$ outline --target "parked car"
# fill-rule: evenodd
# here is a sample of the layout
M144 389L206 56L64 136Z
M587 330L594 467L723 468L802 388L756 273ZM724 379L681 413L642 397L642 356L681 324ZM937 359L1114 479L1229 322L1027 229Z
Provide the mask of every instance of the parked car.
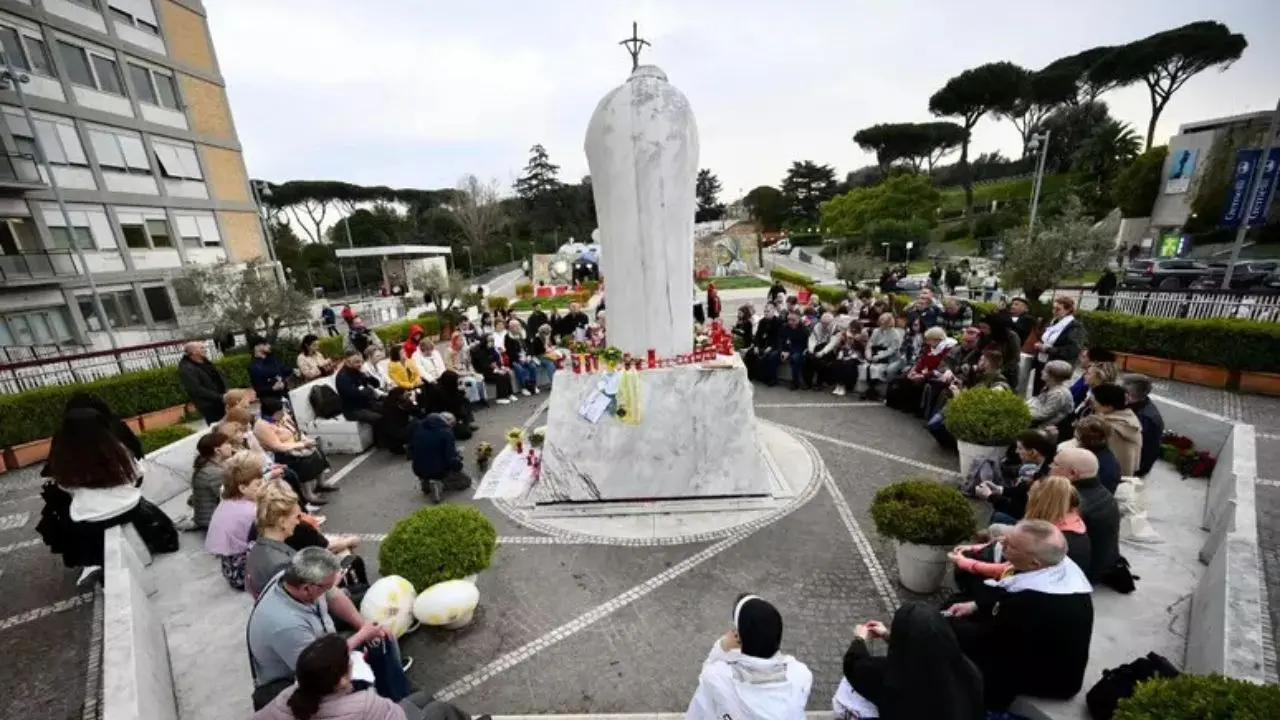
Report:
M1263 279L1261 283L1261 288L1270 291L1280 291L1280 271L1276 272L1272 272Z
M1244 290L1262 287L1267 276L1280 270L1280 260L1245 260L1236 262L1232 275L1230 289ZM1221 289L1227 263L1214 263L1209 265L1209 271L1192 283L1191 287L1195 289Z
M1182 259L1159 259L1157 260L1133 260L1126 267L1120 285L1125 288L1171 290L1185 289L1210 270L1209 266L1192 260Z

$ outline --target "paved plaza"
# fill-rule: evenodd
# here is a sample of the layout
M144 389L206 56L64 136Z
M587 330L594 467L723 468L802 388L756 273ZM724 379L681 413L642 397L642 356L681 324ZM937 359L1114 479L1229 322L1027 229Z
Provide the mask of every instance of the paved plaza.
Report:
M756 386L756 413L769 432L784 432L792 452L783 455L795 494L760 521L713 534L635 541L636 533L603 528L597 537L552 530L488 501L476 502L496 525L501 543L492 568L480 576L481 605L473 625L459 632L422 630L404 639L405 651L415 657L412 681L475 712L500 714L682 712L695 687L697 671L712 642L729 628L730 605L737 594L749 591L773 600L785 618L784 648L808 664L816 677L809 709L827 709L853 625L870 618L888 619L892 604L913 597L896 584L892 545L876 537L867 511L875 490L906 475L940 478L956 468L955 456L940 451L915 419L884 408L826 394ZM7 658L39 658L39 662L9 662L9 680L0 691L0 717L98 718L94 701L97 678L93 594L74 587L75 573L62 568L33 534L40 507L36 469L2 475L0 488L0 653ZM378 542L393 522L424 502L405 459L378 452L339 460L352 465L326 514L326 533L358 533L365 539L360 551L376 571ZM1280 487L1274 472L1280 457L1280 401L1165 382L1159 393L1257 425L1259 436L1259 526L1268 587L1273 599L1280 595ZM544 422L536 413L545 395L481 412L478 436L466 444L469 463L474 443L485 440L499 447L507 427ZM452 496L448 502L470 502L467 496ZM1272 603L1273 629L1280 624Z

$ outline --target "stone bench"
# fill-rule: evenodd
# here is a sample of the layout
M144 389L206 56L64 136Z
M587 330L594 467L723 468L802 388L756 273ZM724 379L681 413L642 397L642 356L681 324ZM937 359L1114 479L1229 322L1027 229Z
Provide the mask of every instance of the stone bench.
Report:
M1262 614L1268 612L1260 583L1254 489L1256 470L1253 428L1162 397L1152 397L1170 430L1191 438L1199 448L1211 451L1220 458L1211 479L1183 479L1170 465L1160 461L1146 479L1144 491L1150 523L1164 542L1152 545L1122 540L1121 549L1138 578L1136 592L1124 596L1102 586L1094 590L1095 618L1089 662L1082 691L1068 702L1020 697L1010 709L1033 720L1089 718L1084 695L1100 678L1103 670L1131 661L1155 650L1185 671L1199 674L1216 673L1256 682L1265 682Z
M289 392L288 397L299 430L316 438L324 452L338 454L358 454L369 448L373 443L373 428L369 424L347 420L341 416L333 418L319 418L310 405L310 392L315 386L324 385L336 391L334 375L329 375L309 382Z

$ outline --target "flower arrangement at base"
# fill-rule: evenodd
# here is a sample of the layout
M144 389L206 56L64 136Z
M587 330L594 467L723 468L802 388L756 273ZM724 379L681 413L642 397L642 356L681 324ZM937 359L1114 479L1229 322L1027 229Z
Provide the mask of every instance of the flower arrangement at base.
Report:
M482 472L487 471L494 452L493 446L487 442L479 442L475 448L476 462L478 469Z
M523 445L526 438L525 431L519 427L513 427L507 431L506 438L508 445L518 453L523 452Z
M540 449L545 442L546 434L546 426L539 426L530 433L528 437L531 448Z
M1165 432L1162 438L1161 449L1161 459L1173 465L1183 477L1209 478L1216 466L1216 457L1209 452L1195 449L1194 443L1190 438L1171 432Z
M618 348L614 346L609 346L597 352L600 359L605 362L609 369L615 369L619 363L623 360L623 352Z
M593 354L597 351L591 344L585 341L573 341L569 343L568 348L573 355L582 355Z
M1185 453L1190 452L1194 449L1194 444L1191 439L1168 431L1162 435L1161 450L1161 459L1172 464L1176 464L1179 456Z

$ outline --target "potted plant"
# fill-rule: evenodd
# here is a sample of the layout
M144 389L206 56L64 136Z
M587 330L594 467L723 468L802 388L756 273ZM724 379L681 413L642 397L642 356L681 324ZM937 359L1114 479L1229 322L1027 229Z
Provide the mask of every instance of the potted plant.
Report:
M525 437L525 431L519 427L511 427L506 434L506 439L509 447L513 449L518 454L523 452L523 448Z
M614 371L621 362L623 358L623 352L615 346L609 346L602 350L599 354L600 359L604 361L609 371Z
M1131 696L1121 699L1117 705L1113 720L1256 720L1275 717L1276 708L1280 706L1280 686L1259 684L1215 674L1209 675L1182 674L1175 677L1158 677L1139 684Z
M956 487L925 479L906 479L881 488L876 494L871 507L871 514L878 533L896 541L896 554L900 583L909 590L923 594L933 593L941 586L948 567L947 553L957 544L969 538L975 530L976 524L972 506Z
M479 471L483 473L488 470L494 451L492 445L487 442L481 442L477 444L475 451L476 457L476 464Z
M1031 414L1025 402L1018 394L1002 390L978 387L961 391L944 407L944 425L957 441L960 459L960 472L962 476L968 473L974 459L1000 458L1017 436L1031 426Z
M528 438L531 446L535 449L541 449L545 443L546 435L546 426L539 426L530 433Z
M402 519L395 524L379 548L379 571L382 576L398 575L406 579L422 594L429 593L434 586L452 581L464 580L473 585L478 574L489 567L496 547L496 530L491 522L479 509L469 506L447 504L425 507ZM442 615L436 624L454 628L461 627L470 622L473 602L470 607ZM449 585L443 593L451 597L458 594L456 585Z

